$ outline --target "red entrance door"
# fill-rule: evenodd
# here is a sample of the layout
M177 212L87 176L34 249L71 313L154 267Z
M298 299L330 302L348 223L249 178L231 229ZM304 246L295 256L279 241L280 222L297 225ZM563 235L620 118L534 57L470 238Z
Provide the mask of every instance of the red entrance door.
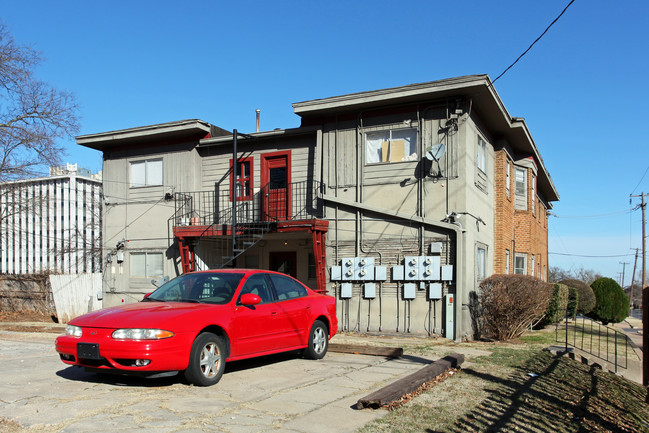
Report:
M283 273L291 276L295 278L297 277L296 270L296 252L269 252L270 260L270 266L271 270Z
M279 152L262 155L262 182L264 193L264 213L266 221L280 221L289 220L291 216L290 165L290 152Z

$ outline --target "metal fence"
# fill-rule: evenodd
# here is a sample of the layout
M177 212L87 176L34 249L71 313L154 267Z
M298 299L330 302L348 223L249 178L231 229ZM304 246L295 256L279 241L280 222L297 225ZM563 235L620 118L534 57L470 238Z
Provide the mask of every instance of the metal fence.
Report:
M603 325L583 316L574 319L568 318L561 322L556 322L556 341L565 345L566 351L568 351L568 347L572 347L605 361L615 366L615 373L619 368L628 369L629 352L635 356L631 343L626 335L622 332L608 326Z
M323 192L323 184L315 181L304 181L289 184L281 190L267 186L261 188L249 197L237 198L236 211L237 224L261 222L286 221L324 217L324 207L320 198ZM213 191L180 192L174 194L175 206L175 211L172 222L176 225L207 225L220 224L227 225L232 224L233 214L233 205L231 193L229 188L224 191L217 186Z

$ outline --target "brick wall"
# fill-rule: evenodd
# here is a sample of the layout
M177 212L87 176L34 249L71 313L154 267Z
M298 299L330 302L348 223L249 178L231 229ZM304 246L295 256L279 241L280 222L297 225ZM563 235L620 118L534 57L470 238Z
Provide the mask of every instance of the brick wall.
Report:
M527 274L547 280L548 264L548 239L546 207L533 190L532 186L536 179L532 170L527 168L527 193L528 203L527 210L515 210L514 205L514 165L505 150L501 149L495 151L495 212L494 273L501 274L506 273L506 250L509 250L509 274L514 273L514 261L515 253L527 253ZM507 179L507 160L510 160L510 191L508 196L506 187ZM532 199L536 201L532 212ZM534 255L534 269L531 267Z

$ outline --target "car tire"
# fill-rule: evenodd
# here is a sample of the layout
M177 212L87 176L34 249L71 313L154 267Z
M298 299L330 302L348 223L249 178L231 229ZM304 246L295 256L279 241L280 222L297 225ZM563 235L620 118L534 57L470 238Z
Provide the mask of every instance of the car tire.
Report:
M190 354L189 364L184 374L187 381L197 386L210 386L218 383L224 373L227 348L226 344L223 338L212 333L206 332L199 335L193 342Z
M312 325L309 336L308 345L304 352L304 356L310 359L315 359L313 360L322 359L325 355L328 348L328 337L329 335L327 326L321 320L316 320Z

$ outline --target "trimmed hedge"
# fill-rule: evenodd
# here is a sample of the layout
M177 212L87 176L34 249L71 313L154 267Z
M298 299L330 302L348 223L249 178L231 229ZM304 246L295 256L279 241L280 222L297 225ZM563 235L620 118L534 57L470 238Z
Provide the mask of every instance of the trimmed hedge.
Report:
M598 279L591 284L596 300L596 304L590 315L594 319L600 321L605 325L609 323L618 323L624 320L629 315L629 302L627 297L623 290L617 282L610 278L603 277Z
M574 287L578 292L578 297L577 312L584 315L588 315L594 308L596 303L596 299L592 288L586 283L580 280L574 279L564 279L559 283L570 287Z

